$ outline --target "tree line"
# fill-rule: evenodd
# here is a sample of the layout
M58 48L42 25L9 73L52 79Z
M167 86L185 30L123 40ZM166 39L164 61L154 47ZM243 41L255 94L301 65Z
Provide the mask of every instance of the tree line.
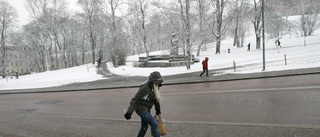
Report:
M147 57L151 51L170 49L170 37L172 33L176 34L178 38L179 46L186 58L186 65L187 69L191 68L190 64L191 55L195 50L198 57L205 44L215 42L217 47L212 54L219 54L221 50L221 41L228 36L234 37L233 45L239 47L243 47L245 39L248 34L250 29L253 29L256 39L256 49L260 49L262 34L261 0L156 0L78 0L76 5L81 10L74 12L69 12L67 0L25 0L24 5L33 20L19 29L15 29L17 14L13 6L9 4L6 0L0 0L0 44L1 66L3 73L9 64L6 53L6 47L16 45L27 47L34 54L34 63L40 70L45 71L55 69L71 67L87 63L85 60L89 57L93 65L98 57L112 62L113 66L117 67L126 63L126 58L128 55L145 53ZM279 39L286 34L298 34L302 36L310 36L319 26L319 17L320 5L318 0L264 0L265 8L265 22L266 26L265 30L269 37ZM300 16L300 22L296 26L292 21L288 20L288 16L296 15Z

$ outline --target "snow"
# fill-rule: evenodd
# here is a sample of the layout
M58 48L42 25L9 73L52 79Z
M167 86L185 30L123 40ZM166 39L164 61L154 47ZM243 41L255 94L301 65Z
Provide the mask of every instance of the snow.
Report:
M281 44L282 48L279 48L279 53L274 43L275 39L271 39L266 41L265 45L266 45L265 57L266 63L266 71L273 71L304 68L320 67L320 31L319 31L313 35L306 38L307 46L304 46L304 37L299 37L287 36L281 39ZM222 41L222 45L221 54L215 54L215 43L208 44L208 51L201 51L201 55L198 57L201 61L205 59L205 57L209 57L208 67L209 65L209 70L218 69L229 67L233 67L233 62L235 62L236 66L247 65L246 67L236 69L236 73L234 70L227 70L219 73L226 74L233 73L238 74L260 72L262 72L263 66L263 58L262 49L258 50L255 49L255 41L254 37L246 39L247 43L251 42L251 51L248 53L246 44L243 48L239 48L232 46L232 39ZM129 76L148 76L151 72L155 71L159 71L163 76L170 75L188 73L193 72L202 71L202 66L201 62L193 64L189 70L186 69L186 67L162 68L136 68L132 67L133 63L138 61L138 55L128 57L128 61L125 66L121 66L117 68L112 67L111 63L108 63L108 69L113 73L118 75ZM161 51L154 54L168 54L168 51ZM228 49L232 50L230 54L226 53ZM285 65L285 55L286 57L287 65ZM250 65L248 64L258 64L256 65Z
M320 67L320 30L317 30L312 36L306 37L307 46L304 46L304 38L291 35L286 35L280 40L282 48L279 48L279 54L274 42L276 39L267 39L265 44L266 46L265 54L266 64L266 71L273 71L295 69L305 68ZM199 58L201 62L205 57L209 58L208 66L210 71L221 68L232 67L234 61L237 66L245 65L245 67L237 67L236 71L228 69L230 70L219 71L219 75L230 74L241 74L258 72L262 72L262 49L258 50L255 49L255 40L253 36L251 36L246 39L246 43L243 48L239 48L232 46L232 38L222 41L221 45L221 54L215 54L215 43L208 44L208 51L201 51ZM86 82L104 79L107 79L101 75L97 74L97 69L95 65L89 64L81 66L59 70L40 73L34 73L29 75L19 76L19 79L9 77L0 79L0 90L21 89L38 88L42 88L58 86L79 82ZM133 67L133 64L138 61L139 55L128 56L126 65L115 68L112 66L110 62L106 64L111 73L124 76L147 76L154 71L159 71L163 76L202 71L202 63L194 63L188 71L185 67L157 68L141 68ZM163 54L169 54L169 51L158 51L151 53L156 55ZM247 52L247 45L250 41L251 45L251 51ZM230 54L226 53L228 49L232 50ZM286 55L287 65L285 65L285 57ZM144 54L139 56L145 56Z
M41 73L35 73L28 75L19 76L19 80L14 77L9 76L6 78L1 78L0 81L0 90L22 89L37 88L42 88L58 86L79 82L86 82L104 79L102 75L98 75L96 71L97 71L96 67L95 66L91 64L86 64L88 65L83 65L76 67L64 69L53 71L49 71Z

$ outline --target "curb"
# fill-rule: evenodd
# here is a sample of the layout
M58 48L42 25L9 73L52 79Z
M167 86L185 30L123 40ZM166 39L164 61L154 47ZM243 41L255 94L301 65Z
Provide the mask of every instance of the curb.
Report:
M218 76L209 77L206 79L201 79L199 80L198 72L189 73L169 76L164 76L164 77L169 79L162 85L173 85L194 84L199 83L220 82L230 81L243 80L253 79L268 78L272 78L281 77L294 76L305 75L320 74L320 67L317 67L313 68L300 69L284 70L279 71L261 72L256 73L240 74L230 74ZM120 85L121 86L114 84L115 85L109 87L105 86L106 87L88 88L89 87L81 88L75 88L69 89L65 87L42 88L40 89L29 89L29 91L25 90L8 90L4 92L0 91L0 95L17 94L22 94L43 93L64 92L75 92L79 91L100 90L114 89L129 88L139 88L141 83L134 83L134 84L126 86ZM215 70L209 70L212 71L219 71L223 69L217 69ZM180 77L180 79L175 79L175 77Z

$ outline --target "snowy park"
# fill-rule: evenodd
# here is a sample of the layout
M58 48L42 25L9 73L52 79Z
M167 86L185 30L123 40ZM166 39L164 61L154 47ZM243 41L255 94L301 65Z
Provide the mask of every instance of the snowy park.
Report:
M263 60L262 49L256 49L251 46L251 51L247 51L247 47L239 48L232 46L232 37L222 41L221 54L215 54L215 43L207 44L207 51L201 51L200 56L196 57L201 61L192 65L190 70L185 67L155 68L145 68L133 67L134 63L138 62L140 56L145 56L145 54L128 56L126 65L117 67L118 68L113 67L110 62L107 63L108 69L112 74L123 76L147 76L154 71L159 71L164 76L180 74L194 72L198 72L202 71L202 66L201 62L205 57L209 57L208 67L209 65L209 71L213 71L215 69L220 69L233 67L235 61L236 65L236 70L228 69L218 72L219 75L232 74L240 74L262 72L262 64ZM318 30L311 36L306 37L306 47L304 44L304 37L286 35L281 40L281 48L277 48L274 43L275 39L267 39L265 44L266 48L265 52L266 66L266 71L275 71L295 69L320 67L320 31ZM101 75L97 74L97 64L86 64L86 65L53 71L49 71L41 73L34 73L27 75L19 76L19 79L10 76L0 79L0 90L23 89L40 88L60 86L75 83L88 82L98 80L107 79ZM152 55L164 55L169 54L168 50L164 51L160 51L149 53ZM255 39L253 35L245 40L253 46ZM230 48L230 53L226 52Z

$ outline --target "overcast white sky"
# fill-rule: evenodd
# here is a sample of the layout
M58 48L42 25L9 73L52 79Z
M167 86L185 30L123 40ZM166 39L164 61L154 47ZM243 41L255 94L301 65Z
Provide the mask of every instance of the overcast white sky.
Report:
M29 13L27 11L24 6L25 0L7 0L10 4L12 7L13 5L14 9L15 7L18 15L19 24L18 22L19 25L23 25L30 21L31 20L28 20L29 17Z
M20 27L27 24L27 23L31 21L31 16L30 18L29 13L25 7L26 0L5 0L7 1L15 8L16 8L18 16L18 20L19 22L17 23ZM75 11L77 11L81 10L81 7L77 5L78 0L65 0L68 4L68 9L71 13L75 13ZM126 6L122 7L118 7L118 10L120 10L120 12L118 11L116 11L116 13L119 17L120 16L122 15L125 10L126 12Z
M29 15L29 12L26 10L25 5L26 0L7 0L10 4L11 5L16 8L16 9L18 16L18 22L19 20L18 25L20 25L21 26L26 24L31 21L31 19ZM76 8L76 6L75 6L78 0L66 0L69 4L69 9L72 9L73 12Z

